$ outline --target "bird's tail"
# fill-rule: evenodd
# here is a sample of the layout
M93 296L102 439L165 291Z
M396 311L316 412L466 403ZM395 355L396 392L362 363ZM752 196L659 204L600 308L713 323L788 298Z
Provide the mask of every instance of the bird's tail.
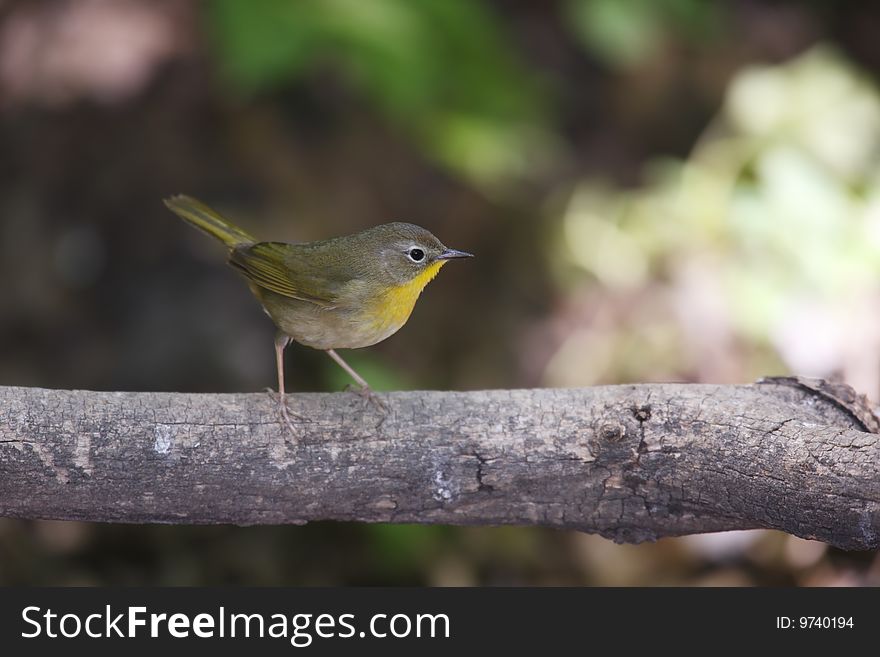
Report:
M243 244L250 244L258 241L253 236L229 222L211 208L194 198L184 195L177 195L164 200L165 205L172 211L187 222L221 241L230 249Z

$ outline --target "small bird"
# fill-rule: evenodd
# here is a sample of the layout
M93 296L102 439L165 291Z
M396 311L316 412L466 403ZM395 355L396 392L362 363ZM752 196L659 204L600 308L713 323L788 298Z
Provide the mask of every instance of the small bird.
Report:
M222 242L228 248L228 263L246 278L250 288L278 329L275 340L280 410L287 425L292 428L285 398L283 352L291 340L312 348L323 350L355 380L363 393L376 401L366 381L336 353L336 349L369 347L391 336L406 323L421 292L448 260L473 256L469 253L447 248L429 231L413 224L398 222L383 224L352 235L301 244L259 241L198 200L183 194L164 199L165 205L184 220Z

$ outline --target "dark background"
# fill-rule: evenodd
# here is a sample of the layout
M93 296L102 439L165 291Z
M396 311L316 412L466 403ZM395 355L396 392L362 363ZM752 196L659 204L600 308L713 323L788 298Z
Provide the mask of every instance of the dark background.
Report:
M412 221L479 258L449 267L429 286L406 327L385 343L343 355L378 389L463 389L586 385L641 381L743 382L783 372L842 378L873 399L880 397L880 7L871 3L651 0L327 0L319 3L278 0L0 0L0 384L101 390L256 391L275 383L271 325L236 274L224 265L222 249L174 218L160 199L181 192L198 196L266 239L304 241L344 234L390 220ZM880 564L874 553L844 554L819 544L768 532L729 533L621 547L594 536L535 529L316 524L303 527L148 527L0 520L0 584L879 584ZM341 390L347 378L325 355L294 345L286 355L289 390Z

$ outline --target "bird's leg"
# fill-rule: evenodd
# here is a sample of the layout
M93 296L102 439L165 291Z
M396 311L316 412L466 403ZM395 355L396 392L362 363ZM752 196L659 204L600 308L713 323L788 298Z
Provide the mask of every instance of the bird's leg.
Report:
M276 335L275 340L276 363L278 380L279 408L282 418L289 429L294 433L294 427L290 418L290 413L287 406L286 400L284 380L284 365L283 356L284 350L292 339L279 331ZM294 414L295 417L300 418Z
M389 409L386 403L373 392L366 381L331 348L325 352L350 375L360 387L359 393L380 409L383 413L387 413Z
M348 373L356 382L363 389L369 390L369 386L367 382L332 349L327 350L328 355Z

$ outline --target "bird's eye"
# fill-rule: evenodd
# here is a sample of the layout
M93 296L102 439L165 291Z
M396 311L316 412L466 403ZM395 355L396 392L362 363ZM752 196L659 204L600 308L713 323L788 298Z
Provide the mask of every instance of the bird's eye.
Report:
M425 254L423 250L419 248L413 248L408 251L408 255L410 259L414 262L420 262L424 260Z

